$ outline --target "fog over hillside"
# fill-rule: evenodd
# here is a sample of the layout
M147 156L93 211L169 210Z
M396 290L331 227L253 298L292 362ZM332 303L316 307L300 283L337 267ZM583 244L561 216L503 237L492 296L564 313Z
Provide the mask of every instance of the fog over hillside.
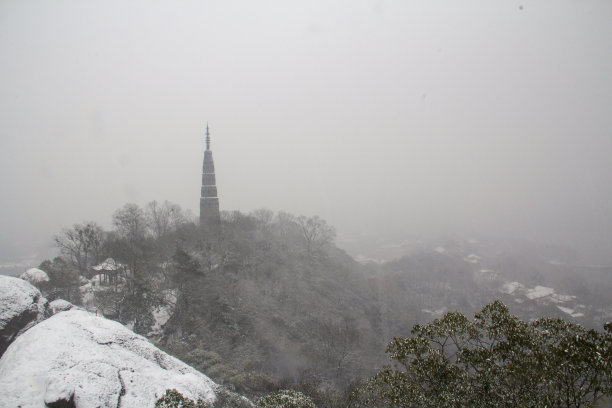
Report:
M168 200L197 213L206 121L210 123L221 209L248 212L261 207L324 218L337 229L340 247L369 242L379 246L459 234L465 238L508 237L576 247L591 263L611 265L612 243L612 80L612 3L605 0L581 2L567 0L523 1L312 1L299 3L278 1L158 1L1 1L0 5L0 262L30 256L40 261L58 230L89 219L109 228L113 211L129 201L138 204Z

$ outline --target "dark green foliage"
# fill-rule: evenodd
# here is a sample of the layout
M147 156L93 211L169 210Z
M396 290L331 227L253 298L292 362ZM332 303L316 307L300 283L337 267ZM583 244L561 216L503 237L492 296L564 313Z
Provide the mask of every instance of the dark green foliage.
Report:
M484 307L471 321L458 312L451 312L428 324L414 326L411 337L393 339L386 351L395 364L382 370L353 394L353 405L358 406L433 407L512 407L519 406L542 407L589 407L600 398L612 392L610 343L612 337L608 328L605 334L559 319L543 319L527 323L510 314L504 303L497 301Z
M201 364L195 354L179 354L180 358L236 391L255 398L278 388L277 383L280 378L292 378L291 386L297 386L303 371L316 370L321 376L321 389L340 392L339 388L364 375L366 364L373 365L368 359L372 354L363 351L362 344L371 348L372 337L362 343L362 331L355 326L369 324L360 322L361 304L368 290L365 285L359 286L359 276L354 275L352 268L361 269L346 254L321 240L331 239L329 233L310 238L316 241L309 253L301 227L295 217L283 213L275 217L269 212L261 210L251 216L236 212L223 214L221 234L215 238L203 233L178 242L168 273L172 286L178 289L174 314L166 325L161 341L175 354L175 349L215 351L225 364L220 366ZM384 342L375 346L381 351Z
M215 390L216 398L212 406L212 407L200 398L197 402L185 397L175 389L167 389L165 395L158 399L155 404L155 408L253 408L253 406L248 400L238 395L221 388Z
M74 304L81 305L81 294L79 290L80 282L79 270L73 265L61 257L57 257L52 260L45 260L39 265L39 269L45 271L49 277L49 282L44 283L40 288L44 296L51 301L59 298L64 299Z
M309 397L298 391L288 389L278 391L258 399L256 406L259 408L317 408Z
M253 396L266 394L273 390L279 389L277 383L270 377L260 373L253 362L248 360L243 362L236 367L231 366L217 353L200 349L186 350L179 342L172 347L166 347L165 350L179 358L198 370L204 373L217 383L223 385L230 391L243 395Z
M252 408L253 406L250 401L234 393L230 392L223 388L219 388L215 391L216 395L216 399L213 405L213 408Z
M210 408L210 406L200 399L196 402L192 400L185 397L175 389L170 389L166 391L165 395L158 399L155 404L155 408Z

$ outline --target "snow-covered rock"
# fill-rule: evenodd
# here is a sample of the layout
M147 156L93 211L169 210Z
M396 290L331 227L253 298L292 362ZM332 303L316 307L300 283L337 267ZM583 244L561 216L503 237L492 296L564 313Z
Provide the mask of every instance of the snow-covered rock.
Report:
M41 294L39 290L29 283L24 280L18 278L0 275L0 357L10 344L18 336L48 316L47 305L47 301Z
M143 337L135 334L119 323L95 316L85 311L75 309L58 313L27 331L14 341L0 360L0 400L6 407L39 408L64 403L77 407L152 407L157 399L163 395L166 389L174 388L187 397L193 399L201 398L211 404L215 399L216 385L209 378L175 358L159 350Z
M40 269L36 268L30 268L19 276L20 278L29 282L33 284L37 284L47 282L49 282L50 278L46 272Z
M49 310L50 308L52 314L56 314L60 312L70 310L74 308L78 308L78 307L67 301L63 299L57 299L49 303Z

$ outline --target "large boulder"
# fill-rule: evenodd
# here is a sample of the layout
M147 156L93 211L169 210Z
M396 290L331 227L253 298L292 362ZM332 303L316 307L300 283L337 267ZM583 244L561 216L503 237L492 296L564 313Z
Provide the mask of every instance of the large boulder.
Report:
M2 275L0 275L0 357L4 353L8 346L21 334L39 322L45 319L49 314L47 307L47 300L41 295L40 291L29 283L21 279Z
M176 389L185 396L194 400L201 398L211 404L215 399L217 385L204 375L175 358L161 351L141 336L137 335L119 323L95 316L83 310L72 309L57 314L31 328L12 343L0 360L0 401L7 407L37 408L63 406L74 407L153 407L156 400L164 394L167 389Z
M46 283L50 281L48 274L44 271L40 269L36 268L30 268L20 275L19 278L25 280L34 285Z

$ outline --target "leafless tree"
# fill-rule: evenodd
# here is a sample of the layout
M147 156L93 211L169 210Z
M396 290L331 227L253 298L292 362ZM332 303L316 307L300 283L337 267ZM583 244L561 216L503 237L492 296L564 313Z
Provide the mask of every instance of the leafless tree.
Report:
M147 231L146 226L147 226L145 214L141 208L135 204L128 203L121 208L115 211L113 215L113 224L121 237L126 239L129 241L134 241L145 237Z
M88 267L98 261L104 240L104 232L100 226L93 222L88 222L84 224L76 224L70 229L64 229L59 235L55 236L54 240L60 251L65 258L76 267L81 275L86 274Z
M335 229L327 224L326 221L316 216L309 218L304 216L300 216L296 220L301 229L302 236L306 243L307 253L311 255L316 251L321 249L326 245L332 242L335 237Z
M167 234L181 225L187 222L187 217L179 205L166 201L162 204L157 203L157 201L152 201L146 205L145 215L147 219L147 223L150 230L155 238L159 238Z

